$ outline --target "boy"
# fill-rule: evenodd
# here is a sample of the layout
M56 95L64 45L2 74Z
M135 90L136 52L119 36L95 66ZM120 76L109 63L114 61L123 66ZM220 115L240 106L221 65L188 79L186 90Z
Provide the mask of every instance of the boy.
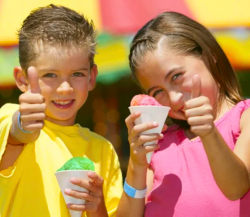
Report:
M18 87L23 93L19 98L19 105L9 104L4 105L0 111L0 212L2 217L12 216L17 217L44 217L48 216L59 217L69 216L68 209L80 211L84 211L82 216L100 217L109 216L114 216L122 190L122 178L117 156L111 144L100 136L74 123L77 112L84 104L88 96L88 91L93 89L97 74L97 68L94 63L95 45L95 38L96 34L92 22L88 22L83 16L70 9L60 6L50 5L34 11L25 19L19 33L19 58L21 67L14 67L14 76ZM90 193L77 192L69 189L65 189L65 194L77 198L86 199L86 205L65 204L54 174L69 158L77 156L85 156L94 162L96 173L92 172L88 175L93 181L88 181L74 178L70 179L73 184L86 188Z

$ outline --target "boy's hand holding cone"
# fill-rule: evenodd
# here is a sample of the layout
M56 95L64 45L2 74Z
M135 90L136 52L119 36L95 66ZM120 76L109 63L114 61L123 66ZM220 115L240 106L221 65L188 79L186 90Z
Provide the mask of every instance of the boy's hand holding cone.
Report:
M107 217L102 213L107 213L106 207L104 202L103 189L103 178L94 172L94 163L87 158L83 157L75 157L66 162L55 174L62 193L66 204L72 217L81 217L83 211L91 213L91 216L98 216L98 213L101 213L103 217Z

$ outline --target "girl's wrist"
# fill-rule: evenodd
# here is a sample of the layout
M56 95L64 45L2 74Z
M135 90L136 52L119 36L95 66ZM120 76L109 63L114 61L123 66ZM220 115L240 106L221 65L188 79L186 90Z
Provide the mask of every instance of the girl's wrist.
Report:
M135 174L142 175L146 174L148 166L148 165L145 164L145 165L138 164L134 162L130 159L129 158L128 170L129 168L131 172Z
M210 141L211 136L213 139L215 135L216 136L218 132L216 127L214 124L213 127L210 132L206 135L204 136L200 136L200 138L203 142L208 141Z
M147 167L141 165L135 164L134 165L131 159L129 162L126 179L127 183L131 186L136 189L145 189L146 187L147 168Z
M142 189L136 189L131 186L130 186L127 182L125 178L124 185L124 191L129 197L134 198L139 198L137 199L145 198L146 196L147 191L147 187Z

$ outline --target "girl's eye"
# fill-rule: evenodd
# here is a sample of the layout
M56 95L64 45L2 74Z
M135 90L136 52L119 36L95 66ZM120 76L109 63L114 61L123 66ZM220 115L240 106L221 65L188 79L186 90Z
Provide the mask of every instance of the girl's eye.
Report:
M84 73L80 72L75 72L75 74L74 72L72 76L75 77L81 77L85 76Z
M182 73L179 73L172 76L172 81L176 80Z
M43 76L44 77L50 77L54 78L57 77L56 74L52 73L48 73Z
M156 90L153 94L152 96L155 97L157 97L155 96L161 92L163 91L160 89L158 90Z

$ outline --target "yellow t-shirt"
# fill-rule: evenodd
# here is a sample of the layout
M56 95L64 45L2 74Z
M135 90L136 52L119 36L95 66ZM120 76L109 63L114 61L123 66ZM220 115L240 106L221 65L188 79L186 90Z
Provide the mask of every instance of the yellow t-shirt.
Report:
M0 217L69 217L70 215L65 203L54 173L68 160L73 157L82 156L86 157L93 161L95 165L95 171L104 178L104 182L103 189L106 207L110 216L114 216L122 193L122 177L120 167L116 153L111 144L104 138L78 125L70 126L61 126L45 121L45 125L38 139L33 143L26 144L14 165L0 172ZM0 161L4 153L7 143L9 132L12 122L12 115L18 109L18 105L10 104L6 104L0 110ZM87 216L84 212L82 216Z

